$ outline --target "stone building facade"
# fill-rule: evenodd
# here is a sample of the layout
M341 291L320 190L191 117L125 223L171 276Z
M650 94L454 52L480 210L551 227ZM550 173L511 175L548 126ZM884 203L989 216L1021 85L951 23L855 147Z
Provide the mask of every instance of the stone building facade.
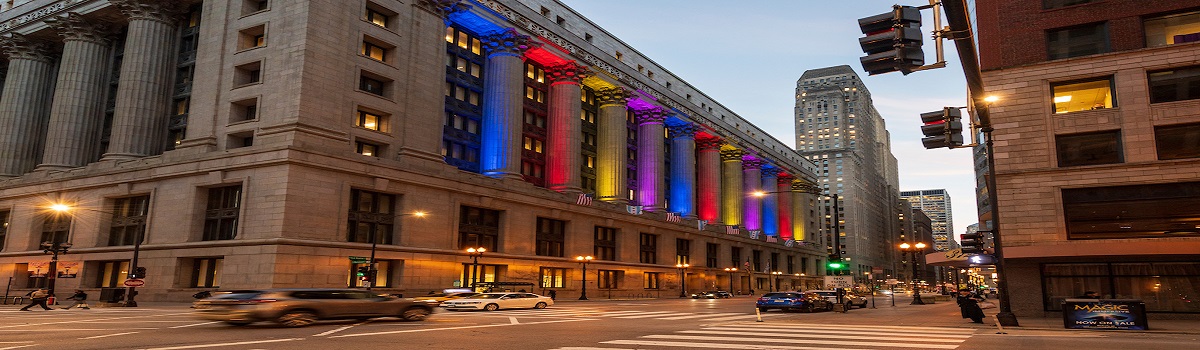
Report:
M374 258L378 272L374 288L393 293L419 294L479 282L517 282L567 298L584 288L579 256L593 256L587 279L593 297L670 297L678 294L686 277L686 289L767 289L769 272L782 271L781 288L817 287L824 263L824 241L815 233L815 198L799 191L815 181L812 163L570 9L555 1L383 0L323 1L292 0L196 1L120 0L17 0L0 11L0 46L5 56L0 115L0 220L0 276L13 277L16 292L55 283L57 290L119 288L136 265L147 270L139 300L183 300L198 290L286 287L364 287L354 272ZM71 244L50 275L41 243ZM481 247L487 251L476 261L464 250ZM67 205L68 211L48 211L51 204Z

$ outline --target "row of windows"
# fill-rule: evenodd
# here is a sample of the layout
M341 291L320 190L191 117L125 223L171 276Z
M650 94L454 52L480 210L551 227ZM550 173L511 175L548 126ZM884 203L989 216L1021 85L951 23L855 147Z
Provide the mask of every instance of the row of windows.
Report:
M1098 22L1063 28L1054 29L1046 31L1048 58L1053 60L1111 52L1108 22ZM1200 41L1200 11L1191 11L1143 19L1145 47L1154 47L1195 42ZM1084 0L1045 0L1044 4L1053 4L1059 6L1071 5L1088 2Z
M1120 129L1088 133L1061 135L1056 135L1056 141L1059 167L1065 167L1120 163L1124 162ZM1156 148L1158 159L1163 160L1200 158L1200 124L1158 125L1154 130Z

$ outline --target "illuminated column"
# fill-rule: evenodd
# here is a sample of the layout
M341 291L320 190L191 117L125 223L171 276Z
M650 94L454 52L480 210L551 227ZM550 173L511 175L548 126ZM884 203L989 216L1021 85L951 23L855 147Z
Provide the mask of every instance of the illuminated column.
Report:
M720 215L721 193L721 161L720 148L724 143L719 139L713 138L697 139L696 146L699 154L697 168L698 176L697 191L698 195L697 208L698 219L718 223L722 220Z
M697 125L693 123L679 123L681 124L670 125L668 129L671 149L670 190L671 195L668 210L679 214L690 219L696 218L695 204L696 200L696 149L695 134L697 130Z
M749 194L759 191L761 191L762 179L762 167L765 162L750 155L743 156L743 187L741 191L741 197L746 198L743 204L743 219L744 225L747 230L762 230L762 225L761 198Z
M809 207L809 199L812 194L805 193L812 184L802 179L796 179L791 181L791 188L793 192L792 200L793 224L793 238L798 241L804 241L811 237L807 236L808 210L813 209Z
M109 28L105 25L91 23L78 14L70 13L46 22L63 37L64 47L50 114L45 149L38 169L62 169L84 166L97 155L97 148L103 115L110 51Z
M0 39L0 48L8 58L8 73L5 81L4 94L0 101L0 177L16 177L31 171L38 162L43 149L48 109L52 96L51 86L53 77L53 60L49 55L51 47L48 43L28 38L22 35L14 33Z
M743 190L742 177L743 179L743 169L742 158L745 153L744 151L735 149L725 149L720 152L722 163L722 192L721 196L722 210L721 208L722 220L725 225L742 225L743 202L746 195Z
M177 57L174 43L178 35L176 21L177 6L175 2L143 0L110 0L129 20L116 95L109 147L104 155L104 159L129 159L158 154L165 149L168 115Z
M551 82L549 91L548 118L546 185L549 189L561 192L581 192L581 143L579 139L582 127L579 115L581 108L581 82L589 73L588 68L573 61L546 68L546 74Z
M666 108L655 107L647 109L634 111L638 124L638 165L637 170L638 174L637 203L650 211L660 211L665 208L664 202L665 188L665 172L663 160L664 152L664 121L669 112Z
M627 175L628 149L627 105L628 93L624 88L617 87L596 90L596 97L599 108L599 114L597 122L597 196L599 200L621 204L627 203L628 192Z
M762 174L761 180L761 191L767 192L768 194L760 198L762 224L761 222L763 233L772 236L778 236L779 232L778 207L778 194L774 193L777 189L777 185L779 169L775 167L768 165L761 170Z
M515 29L510 28L504 31L487 35L483 38L484 49L488 52L484 81L485 87L482 123L481 148L481 172L485 175L498 178L521 179L520 168L522 146L521 142L524 89L524 65L521 54L537 45L529 36L518 34Z
M792 203L794 194L791 190L792 176L785 174L780 174L775 187L778 192L776 197L778 209L777 211L778 223L778 233L781 239L792 239L794 235L793 232L793 218Z

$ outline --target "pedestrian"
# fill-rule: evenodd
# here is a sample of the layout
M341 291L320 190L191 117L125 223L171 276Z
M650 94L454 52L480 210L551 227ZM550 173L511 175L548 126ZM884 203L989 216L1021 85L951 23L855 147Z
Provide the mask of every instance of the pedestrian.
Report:
M31 297L30 304L24 307L19 311L31 311L30 308L36 305L41 307L45 310L53 310L47 304L47 300L49 296L48 290L44 289L39 289L26 294Z
M554 290L549 290L548 295L552 300L556 300L556 291Z
M755 291L753 289L749 289L749 295L753 296L754 294L755 296Z
M970 318L975 323L983 323L983 319L985 316L982 309L980 308L979 303L980 299L971 294L971 292L967 290L960 290L957 299L957 303L960 308L962 318Z
M87 302L88 295L82 290L77 289L73 295L67 299L74 301L74 303L62 309L67 310L71 309L73 307L78 306L82 309L91 309Z

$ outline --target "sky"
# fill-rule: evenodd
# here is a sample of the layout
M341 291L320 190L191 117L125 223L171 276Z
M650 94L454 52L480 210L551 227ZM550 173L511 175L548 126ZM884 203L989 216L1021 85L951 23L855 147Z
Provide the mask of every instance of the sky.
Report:
M863 54L857 40L862 36L856 19L888 12L897 0L854 0L832 1L806 0L559 0L686 82L789 146L795 147L794 110L796 82L805 70L848 64L858 73L872 95L875 106L883 117L891 136L892 152L898 160L901 190L946 189L951 196L955 238L976 220L972 154L970 148L926 150L921 144L920 113L935 111L948 106L966 106L966 81L953 44L945 44L946 68L915 72L906 76L898 72L869 76L863 72L859 59ZM929 33L934 28L932 10L924 10L922 29L927 37L924 47L926 64L936 62L936 51ZM920 6L928 3L920 0L910 0L903 5Z

